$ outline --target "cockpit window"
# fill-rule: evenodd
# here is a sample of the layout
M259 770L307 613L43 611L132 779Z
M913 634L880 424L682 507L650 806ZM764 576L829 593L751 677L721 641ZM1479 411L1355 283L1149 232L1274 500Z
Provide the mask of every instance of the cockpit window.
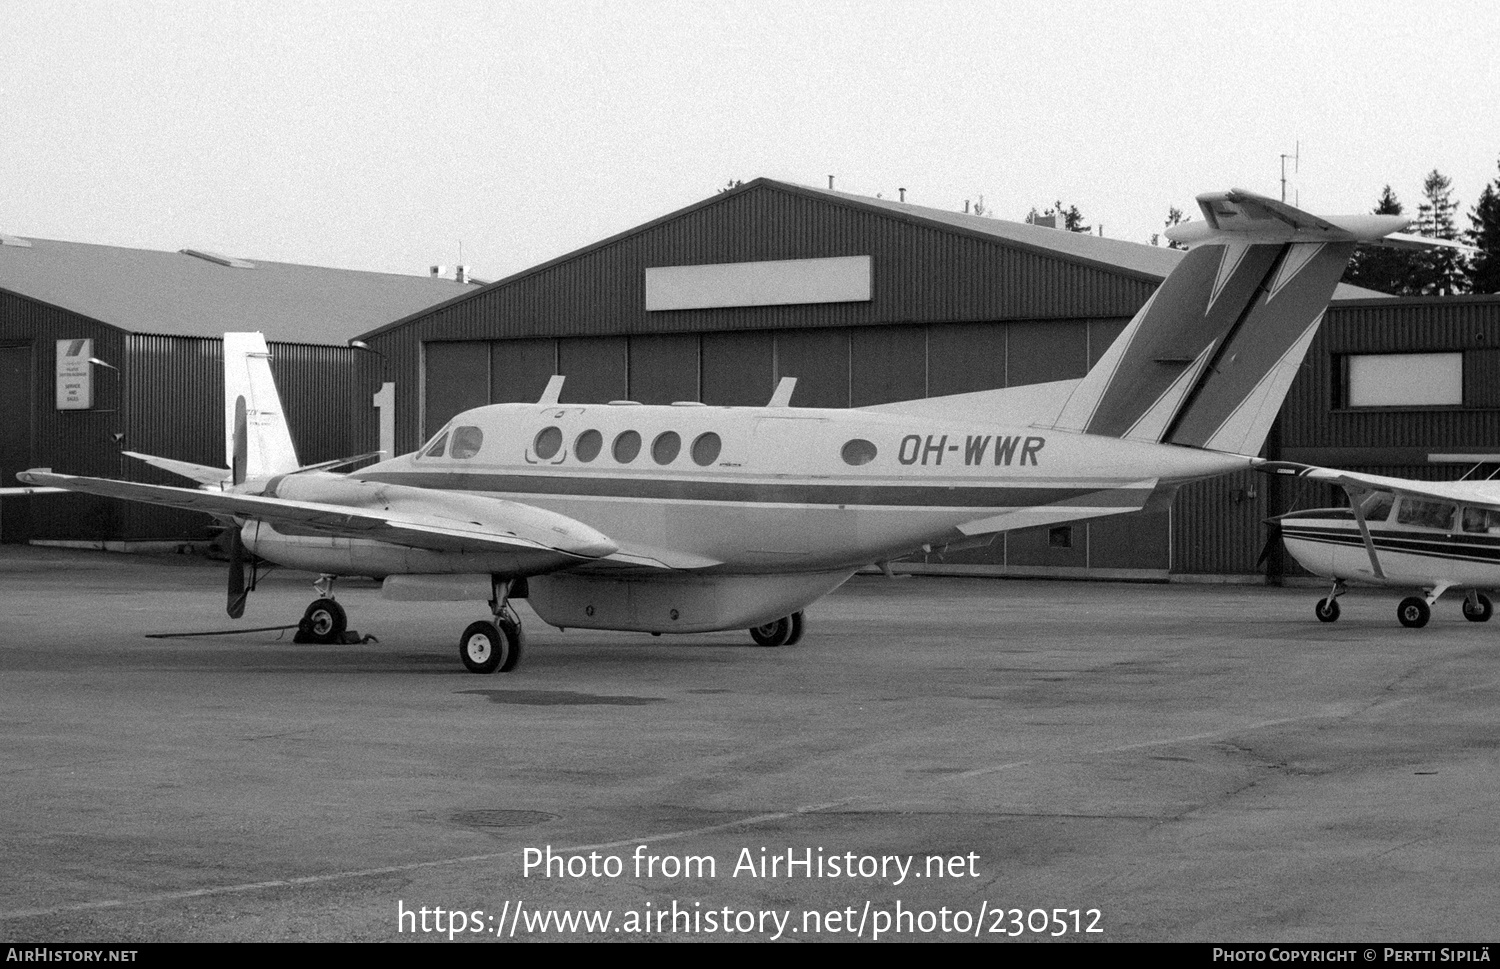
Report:
M1457 506L1449 503L1427 501L1403 497L1397 512L1397 521L1402 524L1406 524L1429 528L1451 530L1453 527Z
M448 433L445 429L431 444L424 449L421 456L427 458L442 456L447 443Z
M483 433L480 428L473 426L460 426L453 431L453 440L450 457L456 459L464 459L472 457L480 451L483 441Z

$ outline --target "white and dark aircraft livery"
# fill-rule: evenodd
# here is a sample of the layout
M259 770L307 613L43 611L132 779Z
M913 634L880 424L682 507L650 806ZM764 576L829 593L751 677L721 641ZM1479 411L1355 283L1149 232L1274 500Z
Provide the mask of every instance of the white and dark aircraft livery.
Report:
M271 378L260 334L225 335L227 470L138 456L198 481L199 490L74 476L36 469L19 476L24 482L204 511L234 525L243 547L272 562L321 574L303 626L332 641L343 633L346 617L330 591L337 575L383 578L384 595L399 599L489 599L493 619L471 623L459 641L462 660L475 673L513 668L524 641L510 598L524 595L542 620L557 627L680 633L747 628L766 647L798 641L806 608L862 568L934 546L985 542L1005 530L1126 513L1166 500L1185 482L1251 467L1356 243L1390 237L1410 221L1401 216L1316 217L1273 200L1238 190L1199 196L1203 219L1173 229L1191 249L1091 371L1081 379L850 409L790 407L793 381L784 379L767 407L560 403L562 376L533 404L495 404L460 413L418 451L345 474L300 465ZM237 554L230 581L230 614L244 609L245 570Z
M1330 593L1316 603L1315 614L1323 622L1337 621L1341 612L1337 599L1347 591L1347 582L1423 590L1423 595L1406 597L1398 604L1397 619L1407 627L1422 627L1429 621L1431 606L1450 588L1466 592L1461 611L1468 620L1481 623L1492 618L1492 601L1480 590L1500 588L1500 481L1432 482L1350 472L1285 462L1265 462L1259 470L1337 484L1349 497L1350 507L1296 511L1276 517L1284 547L1306 570L1334 581Z

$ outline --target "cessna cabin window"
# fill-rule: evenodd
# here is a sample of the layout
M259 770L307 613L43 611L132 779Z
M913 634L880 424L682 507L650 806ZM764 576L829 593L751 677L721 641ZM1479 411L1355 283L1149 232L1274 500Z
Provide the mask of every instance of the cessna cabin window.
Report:
M668 431L658 435L652 443L652 458L659 465L669 465L678 456L681 446L681 438L676 432Z
M579 434L574 443L574 453L578 460L585 463L592 462L598 455L602 447L602 436L598 430L590 429Z
M699 466L707 467L715 462L721 451L721 439L715 432L707 432L698 436L694 441L691 448L692 459Z
M1462 525L1463 531L1471 533L1500 533L1500 510L1474 507L1466 507L1463 512Z
M558 454L563 440L562 431L557 426L550 426L537 433L533 443L533 451L538 459L549 460Z
M456 459L466 459L474 456L480 450L483 440L483 433L480 428L473 426L460 426L453 431L453 439L449 457Z
M612 449L613 456L617 462L624 464L630 463L638 456L641 446L641 435L632 429L619 434L614 441Z
M1382 493L1365 500L1369 503L1364 507L1364 514L1367 522L1384 522L1388 520L1394 504L1394 497L1388 493Z
M1426 501L1402 497L1397 514L1397 521L1402 524L1438 529L1449 530L1453 529L1457 506L1449 503Z
M443 455L449 433L445 430L428 446L424 450L421 456L427 458L440 457Z

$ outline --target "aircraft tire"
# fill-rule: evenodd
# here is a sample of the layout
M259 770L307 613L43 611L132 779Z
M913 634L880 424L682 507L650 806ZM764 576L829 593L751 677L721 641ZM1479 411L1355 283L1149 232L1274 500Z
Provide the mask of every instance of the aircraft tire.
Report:
M1341 610L1337 600L1331 597L1326 597L1319 600L1315 607L1315 615L1322 622L1331 623L1339 619Z
M302 632L315 643L330 644L339 642L347 627L347 618L344 608L334 599L323 598L314 601L307 608L301 622Z
M459 645L462 662L469 672L479 674L490 674L498 670L507 671L513 668L519 657L519 651L514 649L514 642L507 631L502 631L495 623L488 621L477 621L468 626L461 637Z
M1430 608L1423 597L1411 596L1402 600L1398 606L1398 619L1401 624L1409 628L1419 628L1425 626L1430 617Z
M803 636L805 629L805 619L803 611L797 611L791 615L792 625L792 631L790 636L785 645L791 646L799 643Z
M1471 622L1486 622L1493 616L1493 607L1490 600L1482 594L1477 594L1477 601L1478 609L1471 611L1470 602L1467 597L1463 600L1462 610L1464 617Z
M793 619L790 615L748 630L752 638L757 645L768 648L777 648L788 644L793 634Z
M498 667L498 672L510 672L516 667L524 650L525 636L523 627L519 619L513 619L506 617L502 617L497 624L503 634L509 641L510 647L506 656Z

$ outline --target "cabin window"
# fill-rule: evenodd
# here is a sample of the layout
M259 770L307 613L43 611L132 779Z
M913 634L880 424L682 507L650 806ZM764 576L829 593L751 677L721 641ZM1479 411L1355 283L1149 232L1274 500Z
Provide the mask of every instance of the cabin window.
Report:
M1457 507L1453 504L1408 498L1402 498L1397 514L1397 521L1402 524L1438 529L1449 530L1453 528Z
M1394 504L1394 497L1389 494L1380 494L1372 499L1367 499L1371 502L1364 512L1367 522L1384 522L1388 520Z
M448 433L445 429L422 453L422 457L434 458L442 456L447 443Z
M841 455L844 462L851 466L860 466L870 463L877 455L877 448L873 443L862 439L854 439L847 442L842 448Z
M652 456L654 461L661 465L670 464L679 454L681 447L681 438L676 432L669 431L659 434L652 443Z
M1073 548L1073 527L1065 525L1051 528L1048 534L1048 543L1050 548L1067 549Z
M1458 406L1463 405L1463 353L1398 353L1394 354L1352 354L1342 357L1343 399L1335 403L1348 408Z
M632 462L638 455L641 447L641 437L639 433L632 430L621 432L613 442L612 452L616 461L623 464Z
M706 467L714 463L717 459L721 452L721 439L715 432L708 432L698 436L694 441L691 449L692 459L697 465Z
M1500 510L1470 507L1464 509L1462 520L1463 531L1471 533L1500 533Z
M533 451L540 460L548 460L556 456L560 449L563 438L562 431L557 426L550 426L540 431L534 438Z
M602 448L602 435L598 430L590 429L579 434L574 443L574 453L580 462L592 462L598 455Z
M453 431L453 441L449 457L456 459L466 459L474 456L480 450L483 440L483 432L478 426L460 426Z

